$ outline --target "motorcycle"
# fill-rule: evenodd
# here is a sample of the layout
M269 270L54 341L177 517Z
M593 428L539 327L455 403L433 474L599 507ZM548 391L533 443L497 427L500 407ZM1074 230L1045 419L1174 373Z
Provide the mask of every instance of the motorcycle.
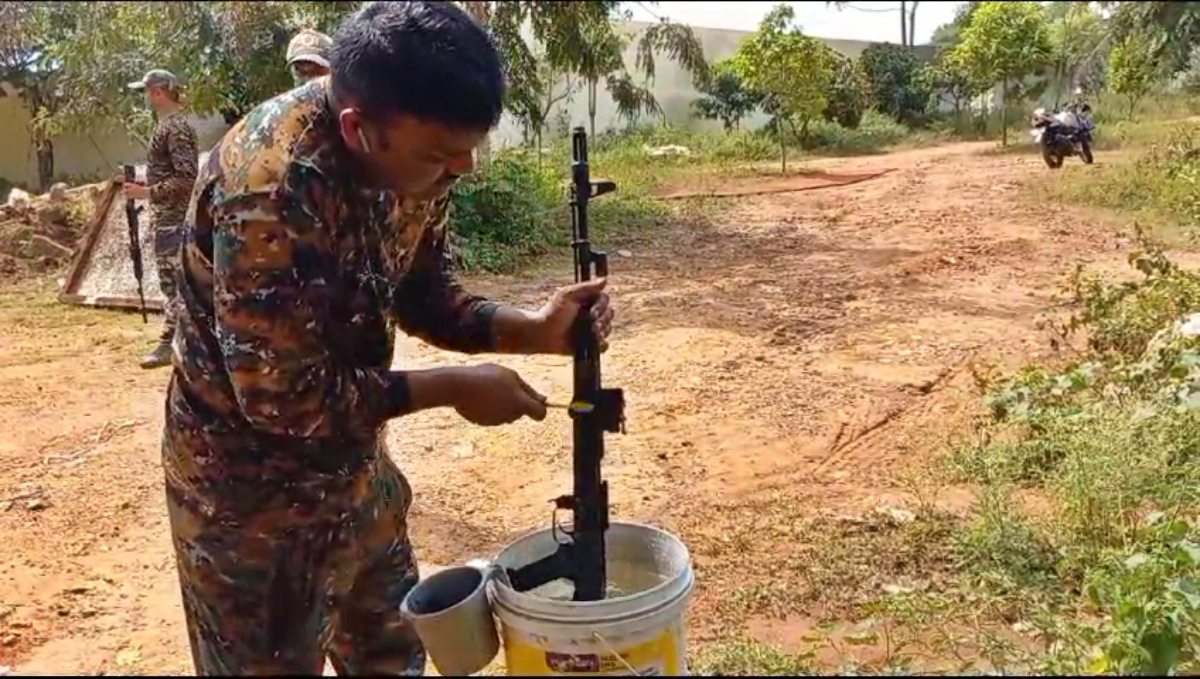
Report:
M1047 112L1044 108L1035 109L1031 121L1033 128L1031 132L1035 142L1041 146L1043 159L1049 168L1056 169L1061 167L1065 158L1071 156L1079 156L1085 164L1092 164L1094 160L1091 145L1094 135L1095 126L1087 116L1091 109L1087 103L1069 105L1060 111Z

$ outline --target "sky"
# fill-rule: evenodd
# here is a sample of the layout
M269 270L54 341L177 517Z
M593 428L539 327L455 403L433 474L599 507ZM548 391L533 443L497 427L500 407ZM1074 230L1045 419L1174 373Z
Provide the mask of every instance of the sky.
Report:
M815 0L807 2L788 2L794 9L797 22L805 33L814 37L900 43L899 2L859 0L840 11L832 7L827 8L825 2ZM753 31L761 20L778 2L745 1L741 2L715 1L710 2L662 0L655 5L648 3L630 3L627 7L633 12L633 20L654 21L658 17L664 17L676 22L699 27ZM935 2L919 2L916 14L916 44L928 43L935 28L951 21L960 2Z

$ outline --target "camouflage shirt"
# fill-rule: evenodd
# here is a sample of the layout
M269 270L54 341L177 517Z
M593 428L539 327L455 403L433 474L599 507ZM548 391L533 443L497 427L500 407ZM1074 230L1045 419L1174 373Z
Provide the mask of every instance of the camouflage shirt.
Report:
M187 121L182 111L176 111L160 121L151 140L147 161L146 178L149 187L155 225L174 226L183 223L197 173L198 145L196 132Z
M411 410L406 373L391 370L395 326L438 347L468 353L492 349L491 317L497 305L464 292L455 279L445 242L450 195L420 201L369 189L344 148L327 94L328 78L322 78L263 103L235 125L213 149L199 175L187 218L180 291L182 306L176 338L176 359L168 397L166 440L168 482L179 490L214 491L247 483L252 490L268 479L296 479L328 474L345 479L378 457L378 443L385 421Z

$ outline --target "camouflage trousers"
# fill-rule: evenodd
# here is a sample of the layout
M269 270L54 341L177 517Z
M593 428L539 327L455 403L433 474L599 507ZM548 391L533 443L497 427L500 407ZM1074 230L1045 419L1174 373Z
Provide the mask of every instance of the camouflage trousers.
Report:
M426 655L413 627L399 613L403 597L418 580L418 570L407 536L406 518L412 492L405 479L384 453L369 471L345 484L346 493L310 492L319 502L303 502L304 509L275 500L248 516L233 516L215 507L212 498L201 500L186 493L185 464L167 471L168 509L193 660L198 675L321 675L327 654L338 675L423 675ZM164 436L164 464L183 459L169 450L169 435ZM303 480L288 485L303 486L310 482Z
M180 265L181 250L184 239L184 229L182 223L157 224L154 228L154 254L160 289L164 297L164 325L161 336L162 341L170 341L173 336L179 312L180 299L178 293L176 278Z

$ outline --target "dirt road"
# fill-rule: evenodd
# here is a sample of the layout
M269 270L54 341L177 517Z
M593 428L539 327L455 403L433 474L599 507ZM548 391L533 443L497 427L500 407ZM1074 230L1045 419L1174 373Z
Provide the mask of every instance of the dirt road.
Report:
M1064 267L1083 255L1114 262L1122 257L1110 232L1057 207L1039 208L1017 201L1019 180L1046 173L1037 157L986 153L993 144L964 144L816 164L848 173L895 168L877 180L826 190L723 200L719 219L704 219L702 206L672 229L619 245L633 255L613 262L613 293L620 316L606 366L606 380L627 390L629 433L611 440L606 466L616 516L661 523L680 533L694 552L701 583L691 612L698 643L748 621L715 621L728 599L757 584L779 582L778 560L804 547L793 527L801 517L868 509L883 503L905 502L902 471L945 431L955 391L967 381L959 369L971 355L1032 355L1045 347L1032 325ZM0 575L0 664L15 672L173 674L191 671L164 513L158 445L165 374L139 372L135 361L153 334L132 316L57 307L22 309L23 298L6 292L0 340ZM550 499L569 486L569 425L564 415L490 431L465 425L449 412L428 412L395 424L390 434L392 450L416 490L412 535L423 563L448 564L491 553L512 533L549 521ZM502 299L534 304L569 277L565 272L471 281L475 288ZM559 401L568 395L570 372L565 358L501 359ZM397 364L412 367L465 360L402 338Z

